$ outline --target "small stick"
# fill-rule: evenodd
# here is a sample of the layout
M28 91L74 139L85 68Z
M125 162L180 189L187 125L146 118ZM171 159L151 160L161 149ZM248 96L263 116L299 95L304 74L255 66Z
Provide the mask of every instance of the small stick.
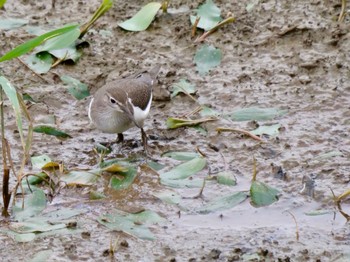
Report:
M298 225L297 221L295 217L291 212L287 210L286 212L290 214L292 217L295 223L296 227L296 240L299 241L299 234Z
M191 34L192 39L196 34L198 24L200 20L200 17L196 17L196 19L192 27Z
M343 22L346 14L346 0L341 0L341 11L338 18L338 22Z
M216 31L221 27L226 24L233 22L235 22L235 18L231 16L225 19L219 23L214 27L208 31L206 32L201 36L197 38L194 42L194 43L198 43L203 41L210 35Z
M25 63L19 58L17 57L18 60L28 69L35 75L46 83L50 84L51 83L40 75L38 74L34 71Z
M219 133L224 132L235 132L242 133L258 141L263 142L264 142L263 139L253 134L248 131L241 129L235 128L231 128L219 127L215 130Z
M179 117L183 117L188 118L193 115L201 111L203 109L201 108L203 107L199 106L197 107L192 111L188 113L181 116Z

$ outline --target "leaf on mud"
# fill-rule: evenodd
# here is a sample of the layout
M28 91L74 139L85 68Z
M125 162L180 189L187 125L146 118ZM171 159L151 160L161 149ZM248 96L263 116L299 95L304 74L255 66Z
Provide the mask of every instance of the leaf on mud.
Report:
M70 135L62 131L56 129L56 128L50 126L40 125L42 126L37 126L33 128L33 131L39 133L43 133L49 135L56 136L58 138L73 138Z
M16 47L1 57L0 58L0 62L1 62L15 58L20 56L30 51L44 42L52 38L57 37L68 32L73 31L79 30L79 25L70 25L54 30L34 38ZM63 44L62 48L67 46L67 43L61 43Z
M33 168L40 169L44 169L55 168L59 167L59 164L55 162L52 162L51 158L49 156L45 155L41 155L39 156L35 156L31 157L31 161Z
M82 55L82 50L78 49L75 44L74 42L73 44L67 47L61 49L53 50L49 50L48 52L58 59L62 60L63 61L71 60L75 63L79 60Z
M64 76L60 76L61 81L63 81L67 86L68 84L68 92L72 95L78 100L80 100L90 95L87 85L74 78L67 75L62 75Z
M10 224L10 229L16 232L17 233L25 234L30 233L38 233L56 230L61 229L66 227L67 226L63 223L57 224L53 224L46 222L42 221L42 220L35 217L36 218L25 220L27 221L21 222L14 222Z
M250 191L251 203L253 206L258 207L267 206L279 200L278 196L279 192L277 189L273 188L262 182L257 181L253 181L251 185Z
M222 54L221 50L214 47L215 46L208 45L204 45L197 49L196 53L194 57L194 61L196 65L196 68L200 75L203 75L207 73L212 69L217 66L221 63L222 55Z
M137 169L133 167L129 167L127 171L125 172L120 172L120 176L112 176L109 183L109 187L115 190L122 190L128 188L133 182L137 175Z
M336 151L332 151L325 153L323 153L318 155L313 159L311 160L315 160L320 161L318 160L323 160L334 157L339 156L343 156L343 153L341 151L335 150Z
M49 176L46 173L42 172L39 173L35 174L35 176L32 175L28 176L28 181L29 185L36 185L42 182L44 178L45 179ZM25 179L22 180L22 185L27 185L27 180Z
M201 124L207 122L217 120L216 118L205 118L192 120L188 119L170 118L172 117L168 118L166 123L168 128L171 129L173 129L186 126L193 126Z
M22 26L27 24L28 22L29 21L25 19L9 18L7 19L0 19L0 29L5 30L9 30L21 27ZM0 7L1 5L1 0L0 2Z
M148 225L165 222L166 220L158 215L158 214L152 211L147 210L140 213L135 214L131 214L127 213L117 210L111 214L107 214L98 218L98 222L103 225L112 230L122 231L133 236L137 237L141 239L150 240L155 240L155 236L151 232L148 227Z
M70 46L79 38L81 32L79 26L78 26L69 31L52 38L47 40L43 46L38 48L37 52L49 51L53 50L57 50L69 47Z
M258 136L264 135L273 136L277 136L279 134L279 130L281 126L280 124L275 124L273 125L259 126L258 128L250 132L251 133Z
M161 200L166 203L176 205L180 203L181 201L181 196L177 193L174 191L168 190L164 190L162 191L153 193L153 195Z
M198 157L186 162L179 165L178 165L169 171L164 173L160 174L160 178L163 179L168 180L172 180L185 179L197 173L203 169L206 165L206 159L202 157Z
M27 262L40 262L49 261L50 256L54 253L53 252L52 250L42 250L44 251L40 251L33 256L33 258L32 258Z
M221 172L216 175L218 183L223 185L234 186L237 184L236 177L230 172Z
M22 121L21 108L20 103L17 96L17 92L15 88L12 85L5 77L1 76L0 77L0 86L1 84L3 90L10 101L13 108L15 112L16 121L18 130L20 135L23 148L25 147L25 144L23 132Z
M248 196L248 194L244 192L235 192L237 193L227 195L225 196L218 197L212 200L203 206L195 210L197 212L203 214L205 214L218 211L225 210L229 209L239 204L245 200Z
M257 4L259 4L260 0L251 0L249 4L247 4L246 9L246 10L248 13L252 11Z
M205 179L181 179L177 180L161 178L160 181L160 182L162 185L174 188L200 188L203 186L204 180Z
M27 57L25 61L29 68L38 74L42 74L47 73L50 69L53 63L53 59L51 55L49 53L45 52L40 52L42 53L33 54Z
M245 108L234 111L230 116L230 118L234 121L248 121L257 120L255 121L271 120L275 118L283 115L287 113L289 111L276 108L263 108L251 107L249 108Z
M103 168L102 171L108 172L111 173L119 173L128 172L129 168L116 163L114 163L110 165Z
M131 18L119 24L118 25L124 29L130 31L142 31L147 29L155 17L157 13L161 6L161 3L153 2L151 2L144 6L143 6L141 10Z
M101 192L95 191L90 191L89 196L89 200L97 200L106 198L106 195Z
M164 165L154 161L148 161L147 164L150 168L156 171L158 171L164 168L166 166Z
M23 221L39 214L45 209L47 200L46 199L45 193L40 189L36 189L38 190L33 191L33 193L26 195L25 194L24 205L24 209L22 209L22 200L17 201L14 207L13 208L13 214L14 216L17 221Z
M83 186L92 185L97 181L100 176L101 171L98 169L94 169L96 170L81 170L71 171L68 173L63 175L60 179L61 181L66 183L68 186L81 185Z
M207 31L211 29L217 25L222 19L220 13L221 15L221 12L219 8L214 4L212 0L207 0L206 3L201 5L197 10L197 16L190 16L190 18L192 25L193 25L197 17L200 17L199 23L198 23L197 27L203 29Z
M194 94L196 91L196 87L192 84L186 80L184 79L180 79L180 81L174 84L173 84L172 88L172 92L171 97L172 98L179 94L180 93L190 94Z
M196 152L187 152L173 151L169 151L164 153L160 156L164 157L168 157L176 160L183 161L188 161L198 157L200 157L200 155Z
M94 145L94 149L98 152L97 153L101 154L106 155L110 154L112 151L111 147L109 146L105 146L99 143L98 143Z
M200 115L203 117L216 117L220 116L220 113L218 111L214 110L211 108L206 106L202 106L202 108L200 112Z
M327 209L317 209L319 210L314 210L307 212L304 213L305 215L310 216L316 216L328 214L334 214L335 210Z
M22 97L23 101L28 101L33 103L37 103L37 101L36 101L27 93L22 93Z

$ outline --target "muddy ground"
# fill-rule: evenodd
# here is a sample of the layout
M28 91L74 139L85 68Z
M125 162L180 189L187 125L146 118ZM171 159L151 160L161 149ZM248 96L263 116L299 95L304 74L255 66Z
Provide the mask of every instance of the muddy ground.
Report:
M48 249L54 251L48 261L106 261L110 259L106 252L112 240L119 242L115 255L118 261L239 261L247 260L286 261L349 261L350 228L346 221L338 212L317 216L308 216L304 213L317 209L334 209L330 187L338 195L350 187L350 141L349 137L350 111L349 57L350 49L349 19L341 23L336 22L340 9L340 1L285 1L263 0L248 14L245 1L215 1L225 15L231 11L237 21L222 28L205 40L223 51L223 59L220 65L204 77L197 73L192 59L198 46L193 44L189 16L201 2L173 0L169 14L159 14L147 31L136 33L123 31L117 24L133 15L146 1L117 1L112 9L103 16L85 38L90 44L76 65L59 65L40 78L33 74L16 59L0 65L3 74L22 92L27 92L40 103L31 107L30 112L37 123L47 122L47 115L54 115L57 127L69 133L73 138L62 142L49 136L34 134L32 155L46 154L56 161L61 161L69 168L93 168L98 162L92 151L95 143L114 140L115 136L101 133L90 126L87 114L89 98L78 102L71 96L56 75L67 74L87 83L92 94L107 81L158 64L162 66L151 112L145 127L150 137L151 154L162 163L168 165L176 163L159 156L167 150L193 151L197 147L206 155L212 173L223 169L225 165L237 177L238 185L234 187L207 185L202 198L193 200L198 204L205 202L220 194L249 189L254 155L258 164L258 179L280 190L280 200L269 207L257 208L251 206L248 200L232 209L205 215L182 212L179 217L179 208L165 204L153 196L152 192L165 188L157 183L157 175L141 168L138 177L130 189L115 193L107 188L108 179L96 187L104 187L108 198L100 201L88 201L87 188L64 188L53 200L48 209L63 206L88 208L89 212L77 218L78 226L84 233L44 237L28 243L18 243L5 235L1 236L1 261L26 261L40 251ZM167 130L166 119L171 116L178 117L190 112L198 106L188 97L181 95L169 101L171 85L183 78L196 85L198 102L224 113L252 106L288 109L288 114L264 124L280 123L282 127L277 137L263 138L268 142L263 144L236 133L217 134L215 128L219 126L234 127L251 130L257 125L253 122L232 122L221 120L202 125L209 131L205 135L191 128ZM48 1L8 1L0 17L29 18L29 25L56 29L67 22L85 22L99 5L99 1L56 1L55 10ZM115 207L127 211L147 208L159 213L167 219L166 225L151 227L158 240L143 241L119 232L111 232L96 222L96 217L107 212ZM142 153L139 130L132 129L124 134L128 144L122 149L116 144L110 158ZM23 28L1 32L1 54L31 37ZM7 134L16 162L21 154L13 115L7 106L6 119ZM304 175L315 176L315 197L300 194ZM287 180L275 178L271 165L280 166L286 174ZM316 156L332 151L341 151L340 155L315 161ZM176 189L183 196L195 196L198 189ZM296 224L287 210L294 215L298 224L299 240L296 239ZM350 212L350 204L344 203L344 210ZM201 175L209 173L207 168Z

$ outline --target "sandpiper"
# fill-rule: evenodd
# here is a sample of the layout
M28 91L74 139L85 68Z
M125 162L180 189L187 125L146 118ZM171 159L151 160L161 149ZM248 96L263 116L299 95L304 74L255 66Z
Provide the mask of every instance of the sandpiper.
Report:
M89 117L92 123L101 131L107 133L114 133L118 134L118 142L122 142L124 138L123 132L134 126L140 128L141 132L142 141L145 151L148 152L147 140L147 136L143 128L144 122L148 115L151 107L153 87L160 69L159 65L148 71L142 71L126 78L115 80L106 84L95 93L89 105Z

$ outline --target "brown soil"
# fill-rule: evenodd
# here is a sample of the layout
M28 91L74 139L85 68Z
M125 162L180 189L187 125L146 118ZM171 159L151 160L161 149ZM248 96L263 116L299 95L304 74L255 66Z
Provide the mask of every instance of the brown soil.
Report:
M258 164L258 179L281 190L280 200L270 206L258 209L251 206L248 200L232 209L207 215L185 213L156 199L151 193L165 187L158 184L156 175L142 167L131 189L116 193L106 188L107 200L88 202L85 188L65 188L53 200L49 208L56 208L61 206L84 207L91 211L78 218L78 227L84 230L82 234L42 238L28 243L20 244L4 235L0 235L2 246L0 253L2 261L28 260L41 250L50 249L54 251L49 261L107 261L111 241L119 243L115 256L118 261L240 261L244 260L291 261L344 261L349 258L350 230L344 218L337 212L320 216L308 216L304 213L317 209L334 209L330 187L338 196L350 186L350 144L349 133L350 117L349 52L349 19L341 23L335 22L340 11L340 1L275 1L271 0L261 1L252 12L246 13L244 1L215 1L225 15L232 11L237 22L224 26L205 41L223 50L222 64L205 76L199 76L192 61L197 48L190 36L189 16L200 2L172 0L170 14L160 14L147 31L136 33L123 31L117 24L133 15L145 3L133 0L117 2L85 37L90 46L76 65L59 65L40 78L33 74L17 60L0 64L2 72L20 91L29 93L38 103L29 109L37 124L48 121L48 116L54 115L57 127L68 132L73 138L62 142L51 137L39 134L34 135L32 155L46 154L56 161L61 161L69 168L93 168L98 162L92 151L95 142L112 141L116 136L101 133L89 125L87 109L90 98L80 101L75 100L68 92L57 76L67 74L88 84L92 94L107 81L158 64L162 67L152 109L145 127L150 138L151 154L165 165L176 163L159 157L167 150L192 151L197 147L207 156L211 171L215 172L224 168L223 155L228 168L238 178L238 185L232 188L209 185L205 188L203 198L190 200L199 204L223 193L249 189L254 155ZM198 102L225 113L251 106L289 109L287 115L266 123L280 123L282 128L278 137L267 139L267 143L262 144L242 135L230 133L216 134L215 127L222 126L250 129L257 123L217 121L202 125L209 131L206 136L191 128L168 130L165 123L168 116L178 117L192 111L197 105L188 97L180 95L169 101L169 88L183 78L196 85ZM5 11L0 12L0 18L10 17L27 18L32 26L56 28L69 22L85 22L99 5L99 1L56 1L56 8L52 10L50 1L8 1ZM157 241L143 241L119 232L111 232L96 222L96 217L113 208L128 210L147 208L158 212L168 219L166 226L155 226L151 229L157 237ZM120 151L119 145L115 145L112 157L119 153L125 156L141 153L140 139L140 132L136 128L124 133L128 144ZM31 37L24 28L2 32L1 54ZM6 108L6 128L15 161L20 159L20 147L12 110ZM314 175L316 184L314 197L300 194L304 175ZM339 150L343 155L318 161L313 160L318 154ZM273 176L272 165L281 167L288 177L285 181ZM198 189L176 190L184 197L198 194ZM295 216L298 226L299 240L296 239L296 225L288 210ZM342 207L349 211L349 204Z

